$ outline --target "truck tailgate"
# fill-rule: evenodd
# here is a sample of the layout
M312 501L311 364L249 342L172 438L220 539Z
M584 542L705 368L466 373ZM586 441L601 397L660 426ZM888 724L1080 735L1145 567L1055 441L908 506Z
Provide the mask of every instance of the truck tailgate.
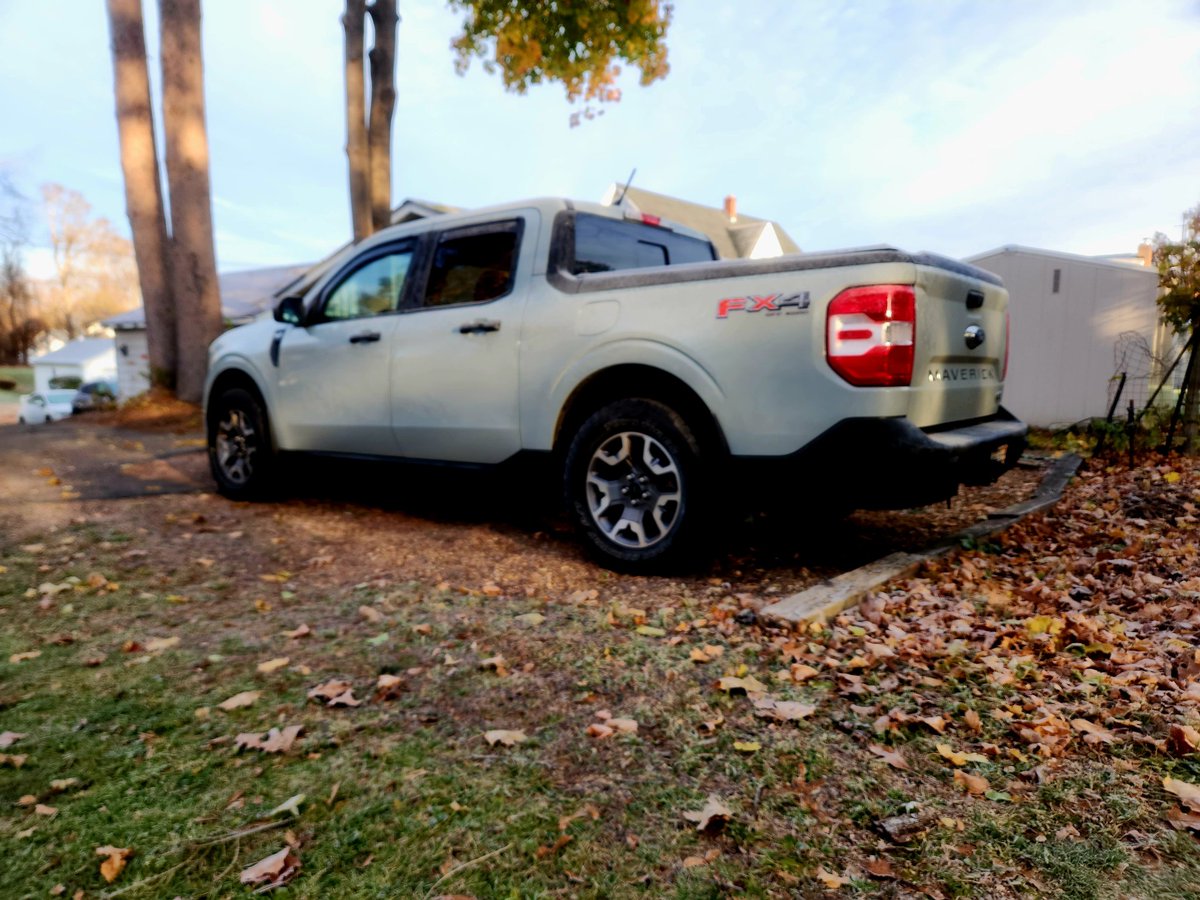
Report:
M923 428L991 416L997 412L1006 347L1008 293L1004 288L960 273L918 264L916 283L917 307L914 358L908 417L913 424Z

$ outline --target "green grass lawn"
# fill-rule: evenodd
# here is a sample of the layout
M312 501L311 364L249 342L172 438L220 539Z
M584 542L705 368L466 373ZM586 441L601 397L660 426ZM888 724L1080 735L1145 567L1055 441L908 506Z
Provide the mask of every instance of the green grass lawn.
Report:
M799 685L780 675L778 659L753 631L712 629L713 603L696 598L666 611L616 609L599 597L554 604L535 597L493 597L416 583L364 583L315 589L288 573L201 559L167 570L145 563L134 534L79 523L31 545L0 547L0 732L23 734L0 753L0 897L41 897L63 884L63 895L151 897L250 895L238 880L243 868L290 845L302 866L280 897L824 897L825 877L849 876L837 896L898 896L929 889L940 897L1193 897L1200 854L1192 835L1166 827L1155 786L1159 761L1144 775L1097 753L1061 765L1047 784L1008 800L965 797L926 728L879 739L824 676ZM818 712L800 722L771 722L756 715L749 698L717 689L722 675L755 675L779 698L813 703ZM953 717L980 698L950 677L942 687L902 687L872 676L887 702L901 707L934 695ZM304 728L294 747L280 755L235 747L237 736L290 725ZM702 834L683 815L719 795L732 813L720 834ZM327 679L349 680L360 706L330 708L306 695ZM878 823L913 810L927 818L922 833L905 844L889 841ZM108 845L132 850L127 867L110 887L102 880L96 849ZM603 709L638 722L637 732L597 738L586 731ZM998 784L1038 763L999 757L976 768ZM902 747L912 769L894 770L864 746L875 739ZM487 744L488 729L521 729L527 739L511 746ZM241 691L261 692L249 706L225 711L218 704ZM385 697L374 690L380 674L399 675L403 686ZM1198 762L1163 770L1194 779ZM713 661L697 664L690 653L703 646ZM866 872L868 859L884 864L882 877ZM988 718L983 740L1003 728Z
M16 391L0 390L0 403L15 403L20 395L32 392L34 384L33 368L26 366L18 366L6 367L0 366L0 382L12 380L17 382Z

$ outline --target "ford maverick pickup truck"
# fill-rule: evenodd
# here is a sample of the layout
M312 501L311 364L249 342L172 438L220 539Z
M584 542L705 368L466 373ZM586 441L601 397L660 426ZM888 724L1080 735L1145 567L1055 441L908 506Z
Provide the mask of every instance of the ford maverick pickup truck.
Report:
M224 495L245 499L279 487L280 457L303 453L496 467L531 457L555 468L570 516L588 548L610 567L639 572L678 566L706 544L729 500L788 495L796 516L819 516L826 500L840 507L909 507L952 497L962 483L988 483L1018 460L1027 429L1000 406L1008 350L1007 293L997 276L948 258L879 247L751 260L720 260L704 235L623 208L545 198L391 226L342 252L309 287L280 298L273 316L227 332L211 345L205 411L211 472Z

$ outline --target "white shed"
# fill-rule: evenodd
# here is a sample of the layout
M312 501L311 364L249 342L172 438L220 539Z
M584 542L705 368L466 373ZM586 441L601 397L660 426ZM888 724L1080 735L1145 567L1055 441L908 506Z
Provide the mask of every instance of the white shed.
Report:
M54 351L30 360L34 373L35 390L41 392L49 390L51 379L59 377L74 377L83 382L116 377L116 351L112 338L86 338L73 341Z
M1004 406L1032 426L1056 427L1106 415L1121 371L1135 366L1123 399L1143 400L1147 385L1159 369L1154 360L1170 353L1169 333L1161 325L1157 305L1158 277L1155 269L1132 263L1017 246L1007 246L970 257L966 261L1001 276L1010 295L1011 337L1008 374L1003 399Z

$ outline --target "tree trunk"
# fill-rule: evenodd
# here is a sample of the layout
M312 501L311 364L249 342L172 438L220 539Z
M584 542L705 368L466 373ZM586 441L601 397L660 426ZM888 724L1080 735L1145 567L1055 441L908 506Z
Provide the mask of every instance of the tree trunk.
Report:
M182 401L200 402L206 373L208 346L222 331L221 305L215 260L203 80L200 0L159 0L164 131L166 139L166 166L170 200L172 284L176 302L178 361L177 394Z
M348 162L351 211L354 240L359 241L373 233L372 222L369 149L367 133L364 65L364 32L365 0L346 0L346 8L341 20L345 33L345 79L347 126L346 154Z
M168 246L149 85L141 0L107 0L111 39L117 119L127 212L130 223L146 324L150 381L152 385L175 389L177 354L174 305L171 291L167 252Z
M1198 451L1198 434L1200 434L1200 388L1200 359L1189 365L1184 389L1186 393L1183 416L1183 433L1185 440L1185 453L1194 454ZM1193 332L1190 351L1193 356L1200 352L1200 343L1197 339L1197 335Z
M395 100L395 42L398 19L395 0L373 0L369 8L374 28L374 43L369 55L371 78L371 99L368 132L370 171L371 214L373 230L377 231L390 225L391 212L391 134Z

